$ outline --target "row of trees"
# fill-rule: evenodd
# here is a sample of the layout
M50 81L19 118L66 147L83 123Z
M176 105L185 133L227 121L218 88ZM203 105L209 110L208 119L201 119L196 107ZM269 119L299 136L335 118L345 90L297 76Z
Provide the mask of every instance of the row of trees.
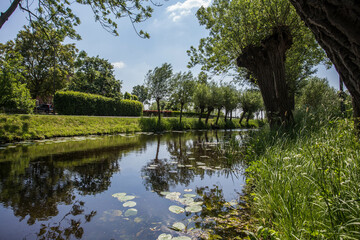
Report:
M158 122L161 122L161 106L164 101L167 102L167 108L176 110L180 110L180 123L181 123L184 108L195 108L199 113L199 122L206 112L206 125L210 116L216 109L217 117L215 124L217 125L222 110L225 110L225 122L229 113L232 118L232 111L240 106L243 111L241 121L247 113L247 121L254 112L261 110L262 106L261 96L258 90L247 90L243 92L236 90L235 86L231 84L219 84L211 80L206 74L202 72L195 78L191 72L180 72L173 74L172 65L165 62L163 65L154 69L149 71L145 77L145 84L133 87L132 94L137 95L139 100L144 103L148 103L149 100L154 100L156 104L156 108L158 112Z
M32 99L41 99L46 102L51 101L56 91L64 89L101 95L113 98L121 98L121 89L122 81L117 80L114 75L114 67L108 60L100 58L99 56L93 57L88 56L86 52L78 50L74 44L63 44L64 41L67 36L61 29L57 29L51 25L45 25L38 22L33 22L30 26L26 26L20 31L15 39L4 44L0 44L0 88L2 92L0 99L0 107L17 112L28 112L33 109L34 105Z

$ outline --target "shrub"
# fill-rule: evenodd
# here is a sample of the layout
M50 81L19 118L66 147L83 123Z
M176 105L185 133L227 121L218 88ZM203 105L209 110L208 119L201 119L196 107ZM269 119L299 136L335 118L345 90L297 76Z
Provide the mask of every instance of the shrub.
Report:
M78 92L70 91L60 91L56 92L54 100L55 109L59 114L68 115L84 115L107 116L141 116L143 107L142 103L138 101L130 100L121 100L109 98L98 95Z

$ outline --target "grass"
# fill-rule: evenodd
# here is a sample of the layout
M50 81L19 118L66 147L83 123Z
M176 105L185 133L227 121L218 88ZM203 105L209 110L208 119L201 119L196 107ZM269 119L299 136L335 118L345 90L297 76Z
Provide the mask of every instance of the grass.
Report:
M143 131L164 131L181 130L204 129L214 128L212 119L209 120L209 124L205 125L203 120L200 124L196 118L184 118L181 125L178 118L162 118L161 124L159 125L156 118L132 118L110 117L80 116L50 115L14 115L0 114L0 142L9 142L26 140L31 139L44 139L56 137L78 136L85 135L99 135L106 134L125 133ZM238 119L230 122L219 121L217 128L238 128L243 127L238 124ZM259 127L259 121L251 120L248 127Z
M251 206L254 215L258 220L259 231L256 237L266 239L360 239L360 190L359 186L360 178L360 145L358 137L354 133L353 122L346 119L338 120L316 120L310 116L305 118L302 122L291 131L286 130L272 131L266 128L259 132L251 138L245 154L250 165L247 170L247 181L251 194Z

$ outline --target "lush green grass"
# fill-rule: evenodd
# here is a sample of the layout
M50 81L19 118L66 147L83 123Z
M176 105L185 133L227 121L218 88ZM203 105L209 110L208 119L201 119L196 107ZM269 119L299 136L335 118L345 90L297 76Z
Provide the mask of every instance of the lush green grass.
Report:
M0 137L1 141L5 142L29 139L40 139L63 136L73 136L99 134L108 134L124 132L130 132L141 131L139 124L139 118L99 117L76 116L44 115L6 115L0 114Z
M127 132L146 131L161 131L201 129L206 129L215 128L212 126L213 120L209 119L209 124L205 125L203 120L200 124L196 118L184 118L181 125L178 118L162 118L161 125L157 124L157 118L132 118L110 117L80 116L50 115L12 115L0 114L0 142L6 142L19 141L29 139L42 139L56 137L85 135L104 134L110 134ZM238 119L230 122L219 121L217 128L239 128ZM259 127L259 121L251 120L250 125L245 127Z
M247 181L250 188L252 199L251 203L254 215L258 219L259 229L258 236L283 239L360 239L360 146L358 137L354 133L352 122L348 120L318 121L310 116L304 118L303 122L290 131L284 130L273 132L266 128L256 134L250 141L246 155L250 165L247 170L248 177Z

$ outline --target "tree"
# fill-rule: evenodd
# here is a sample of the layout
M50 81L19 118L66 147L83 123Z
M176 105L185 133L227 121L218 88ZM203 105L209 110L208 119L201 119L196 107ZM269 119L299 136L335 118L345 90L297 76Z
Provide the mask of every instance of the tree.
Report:
M25 70L23 73L24 77L21 83L25 83L30 90L32 98L40 97L45 99L54 94L56 90L62 89L66 86L68 77L72 74L74 60L77 50L74 44L62 44L66 36L62 32L55 29L50 25L45 25L33 24L32 28L25 25L25 29L19 32L15 40L16 41L9 41L4 45L0 44L0 47L6 51L17 51L22 57L23 65Z
M72 8L74 3L66 0L51 1L49 0L12 0L8 9L0 15L0 29L3 25L17 8L18 7L24 12L28 13L28 18L31 23L34 20L54 24L55 27L60 28L78 38L80 37L74 32L74 26L80 25L80 19L73 13ZM134 24L142 22L151 17L153 9L148 5L143 4L147 1L141 0L113 0L101 1L91 0L87 1L83 0L75 0L78 4L90 6L95 16L95 21L99 22L103 28L115 35L118 35L116 19L124 17L128 17L135 29ZM142 31L137 32L142 38L149 38L149 34Z
M172 77L172 68L171 64L165 63L160 67L156 67L153 71L149 70L146 76L145 77L145 82L147 87L149 91L149 97L155 100L157 105L158 115L158 124L160 125L161 118L160 105L160 100L165 98L168 97L170 92L169 89L170 78Z
M290 79L286 79L286 53L293 47L295 52L301 52L301 68L292 68L297 71L305 71L321 60L323 55L311 34L301 22L295 11L287 0L264 1L260 0L234 0L230 1L222 0L216 0L209 8L200 8L197 14L200 23L210 30L209 37L201 39L198 50L193 47L188 52L191 57L189 67L202 63L204 70L210 70L216 73L236 72L242 74L242 77L257 84L260 88L271 127L284 123L292 122L292 111L294 107L294 96L291 92ZM316 61L304 61L316 56L315 51L320 57L316 57ZM306 42L297 39L307 38Z
M327 115L336 116L340 116L340 100L334 88L330 87L327 80L323 78L313 77L308 79L306 85L302 89L298 101L298 108L306 109L314 113L318 113L322 114L327 112Z
M201 119L205 109L207 107L210 91L208 86L204 83L198 83L195 88L193 98L194 106L200 110L199 118L199 122L201 122Z
M239 121L239 122L241 126L242 121L246 114L247 114L246 124L248 125L248 122L252 114L260 110L262 106L261 95L259 91L257 90L249 89L251 90L245 90L240 96L239 101L243 111Z
M336 0L309 1L305 0L289 0L293 5L302 19L314 34L316 39L326 52L339 74L341 79L345 84L353 99L353 110L355 122L355 126L359 132L360 130L360 60L359 56L360 48L360 38L359 34L360 24L359 18L360 14L360 5L358 0L350 0L346 1Z
M171 97L170 97L175 104L179 104L180 106L180 124L182 120L182 114L185 103L186 104L190 102L192 98L194 90L195 84L192 73L190 71L188 72L181 73L183 72L181 72L174 75L171 81L172 88L172 92Z
M225 110L225 122L227 121L227 117L228 113L231 113L238 105L238 94L239 94L235 87L232 85L228 84L223 86L223 96L224 98L223 102ZM232 119L232 114L231 117Z
M143 103L143 104L147 103L148 97L148 88L147 90L146 86L142 85L138 85L134 86L132 90L132 94L137 96L139 101Z
M102 95L107 97L116 98L121 98L121 89L122 81L116 79L114 75L114 67L108 60L100 58L99 56L93 57L89 57L83 50L79 55L75 65L77 68L75 74L67 88L68 90L84 92L89 93Z
M218 112L217 119L215 124L217 125L220 114L220 112L223 106L224 98L223 92L221 87L220 87L214 82L210 82L209 85L209 93L207 103L207 114L205 122L206 125L208 122L208 120L212 112L216 109L218 110Z
M22 56L18 53L13 51L9 51L5 52L0 49L0 108L4 109L7 112L27 113L31 113L35 105L35 101L31 99L30 93L29 89L26 88L26 84L21 83L24 77L23 74L25 70L22 64Z

